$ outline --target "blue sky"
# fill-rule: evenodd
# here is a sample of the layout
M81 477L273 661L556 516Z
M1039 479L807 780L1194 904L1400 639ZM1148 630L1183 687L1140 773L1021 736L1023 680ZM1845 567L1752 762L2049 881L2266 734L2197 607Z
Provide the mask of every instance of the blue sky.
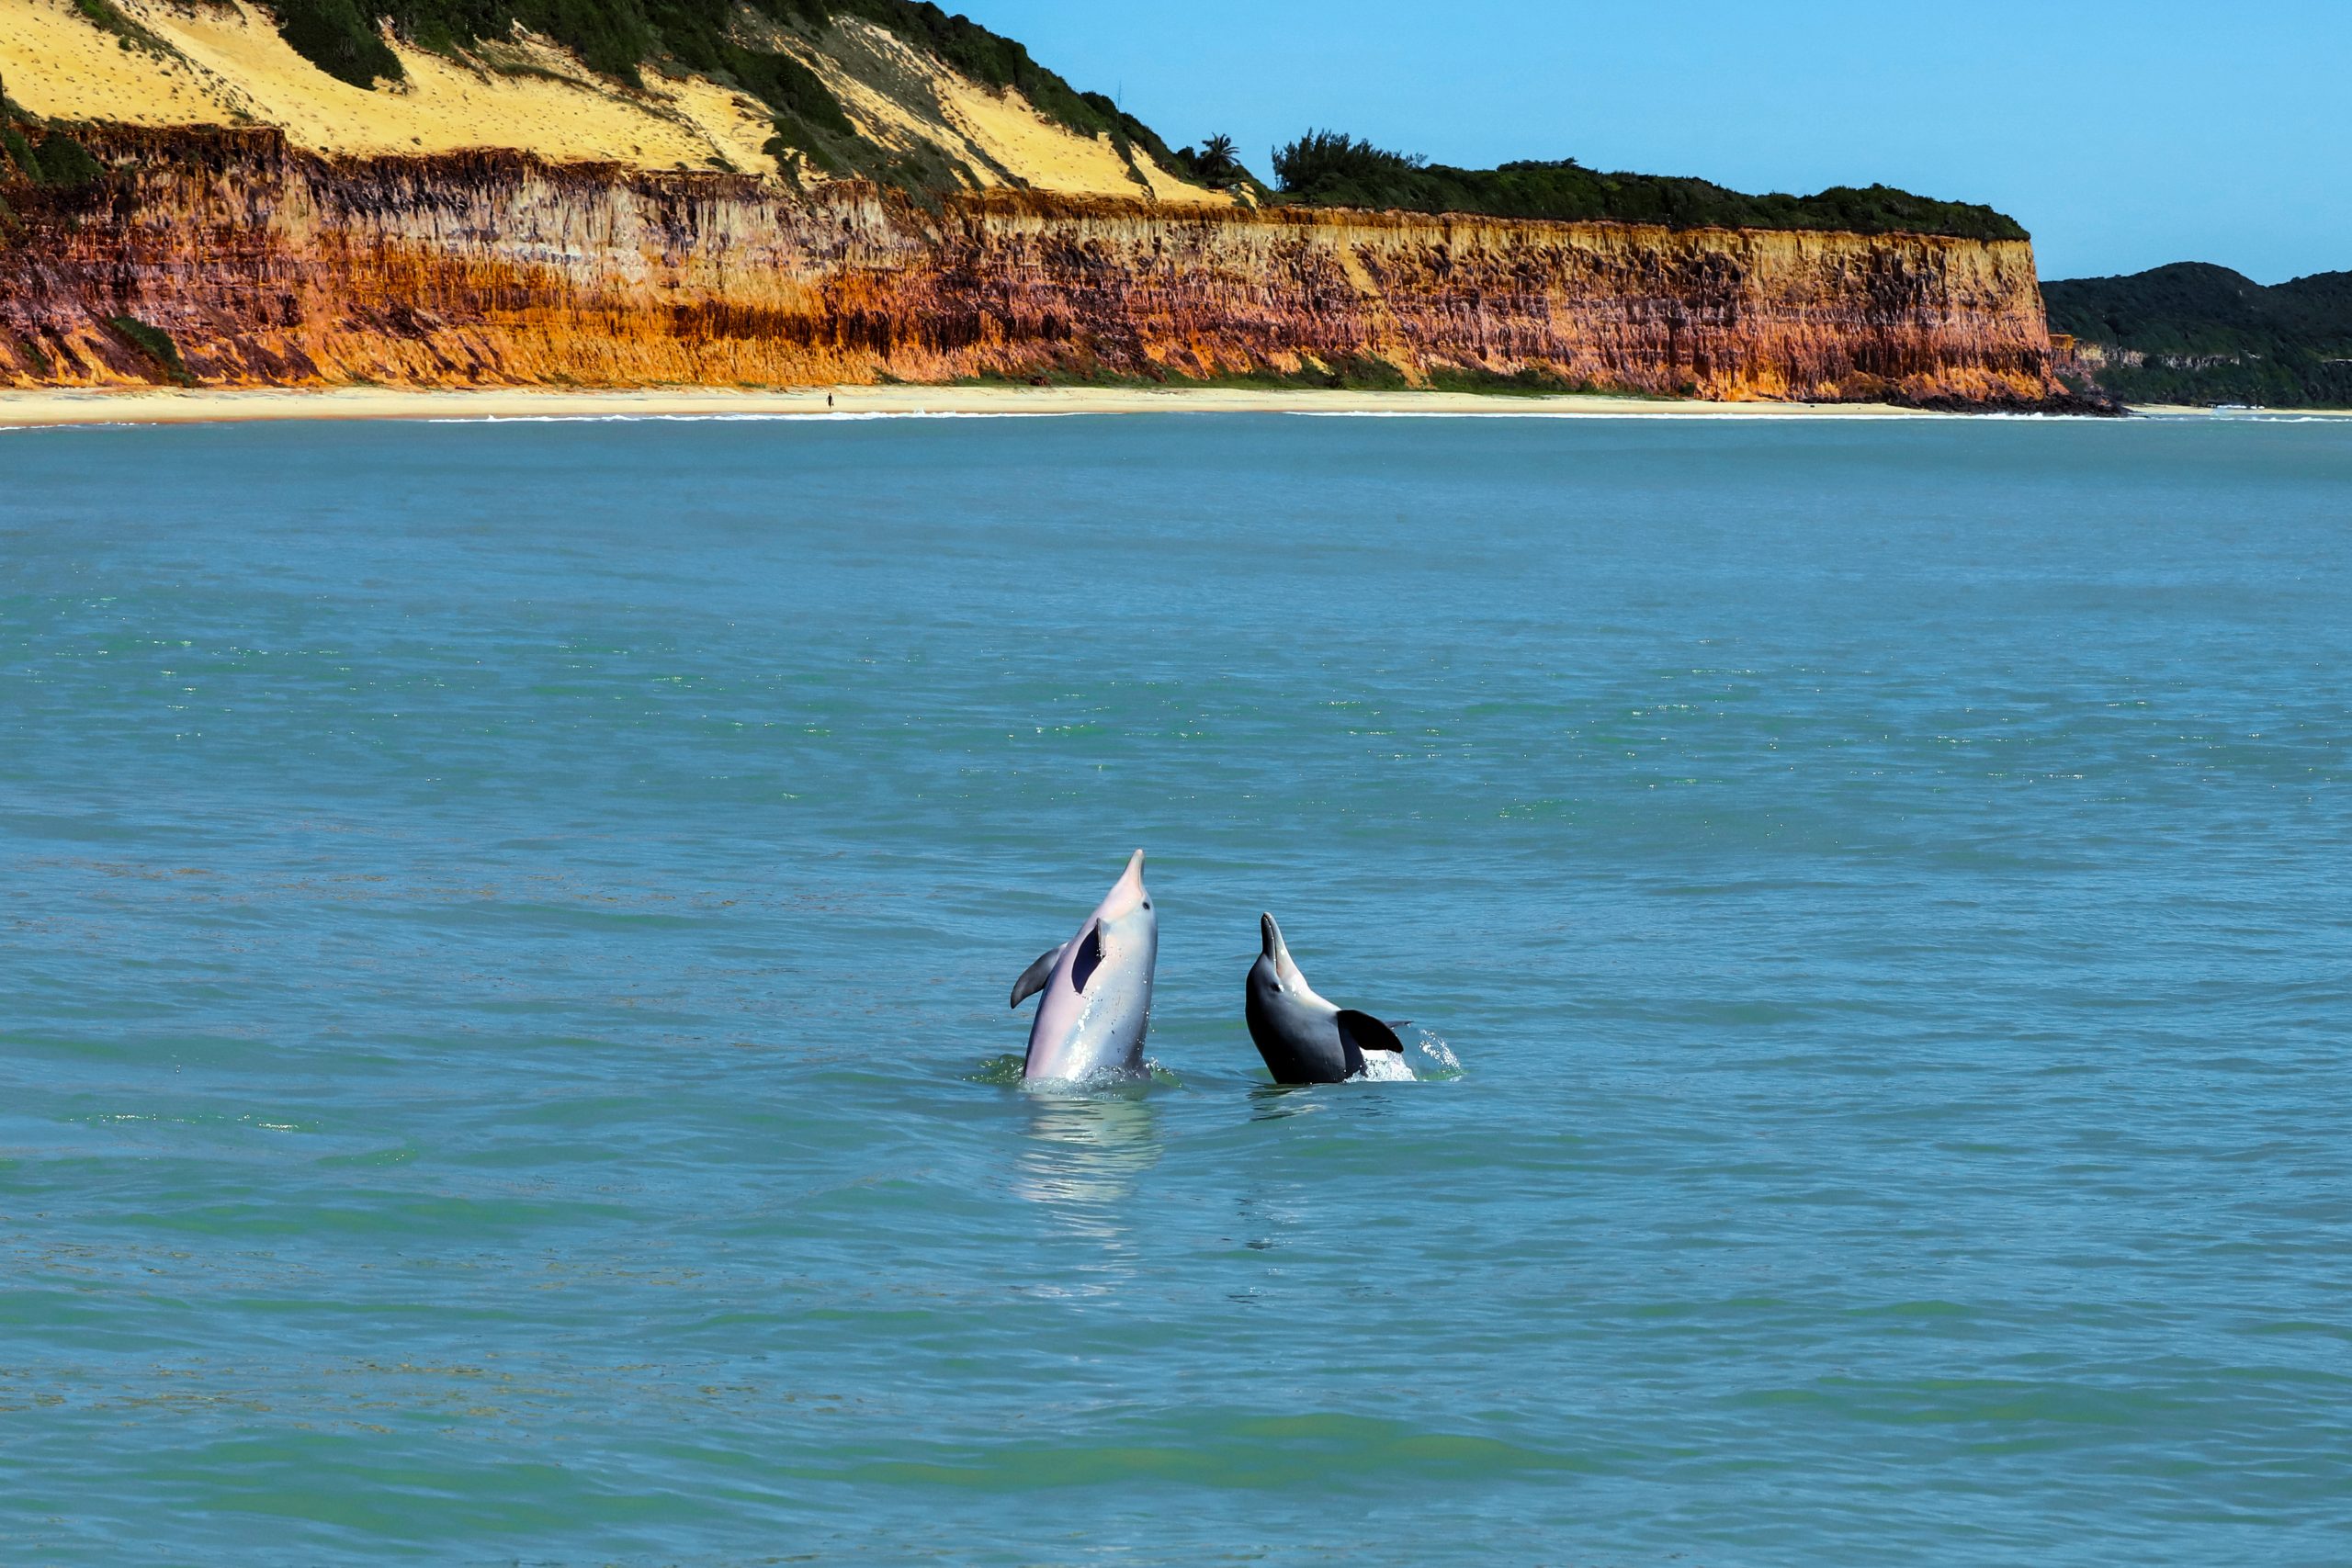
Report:
M2045 277L2123 273L2175 260L2218 261L2264 281L2352 266L2352 0L1982 0L1933 6L1908 0L944 0L1015 39L1080 86L1113 94L1176 145L1218 130L1232 134L1262 176L1269 146L1318 125L1448 162L1484 165L1512 157L1576 156L1590 166L1702 175L1741 189L1801 191L1877 181L2001 207L2033 230Z

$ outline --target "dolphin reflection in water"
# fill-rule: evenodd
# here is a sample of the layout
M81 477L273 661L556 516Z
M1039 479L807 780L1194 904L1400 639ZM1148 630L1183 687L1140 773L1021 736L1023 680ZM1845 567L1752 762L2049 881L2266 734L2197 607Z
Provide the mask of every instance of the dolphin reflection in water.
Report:
M1062 1210L1079 1230L1124 1231L1094 1213L1099 1206L1119 1204L1132 1194L1139 1178L1158 1161L1161 1149L1153 1109L1142 1095L1027 1096L1027 1140L1019 1156L1014 1190L1025 1200Z

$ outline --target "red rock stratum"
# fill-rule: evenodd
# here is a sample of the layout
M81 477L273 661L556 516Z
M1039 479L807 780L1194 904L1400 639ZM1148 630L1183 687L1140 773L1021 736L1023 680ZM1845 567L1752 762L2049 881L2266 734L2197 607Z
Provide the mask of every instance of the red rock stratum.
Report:
M0 386L119 386L182 377L200 386L733 386L1092 375L1170 378L1392 367L1409 382L1521 374L1600 389L1721 399L1883 400L1984 408L2050 406L2059 396L2030 244L1920 235L1713 230L1283 208L1257 209L1001 190L951 197L934 209L855 181L830 182L804 194L750 175L548 164L515 152L334 159L296 150L276 130L113 128L80 133L107 173L86 190L0 186Z

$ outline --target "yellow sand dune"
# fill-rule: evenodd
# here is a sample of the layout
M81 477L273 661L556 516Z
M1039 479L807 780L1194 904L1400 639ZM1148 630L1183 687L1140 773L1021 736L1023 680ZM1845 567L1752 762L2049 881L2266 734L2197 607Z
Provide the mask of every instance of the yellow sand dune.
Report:
M650 78L642 94L591 74L567 52L526 39L497 46L491 62L475 67L395 43L409 81L366 91L331 77L297 54L247 0L116 0L120 11L165 42L172 53L120 45L62 0L6 0L0 6L0 68L11 96L38 114L144 124L263 123L279 127L295 144L327 153L437 152L485 147L521 148L563 161L612 161L650 168L705 168L719 160L748 172L775 171L761 147L772 132L767 115L750 100L707 81Z
M1230 197L1183 182L1136 149L1132 170L1107 135L1085 138L1046 118L1016 90L993 91L964 77L879 26L852 18L835 28L823 50L787 36L777 40L822 78L867 140L902 151L922 142L940 149L981 188L1017 184L1046 191L1230 205ZM894 92L874 85L876 80L893 84Z
M65 0L0 0L0 82L9 97L38 115L72 118L107 118L145 125L220 123L232 118L214 84L184 62L161 59L147 50L119 48L117 38L91 24Z
M648 72L643 92L593 73L569 52L526 36L483 46L474 60L458 61L390 40L409 79L366 91L327 75L294 51L251 0L115 0L119 9L164 45L126 44L85 17L70 0L0 0L0 80L19 105L46 117L150 125L265 124L280 128L295 144L326 154L377 155L512 147L556 161L609 162L650 169L727 167L766 175L778 171L763 147L775 130L766 109L752 98L707 79ZM975 186L1019 184L1050 191L1222 203L1228 198L1184 183L1138 152L1134 173L1107 137L1085 138L1048 120L1014 92L995 93L959 75L885 29L852 20L828 33L824 47L778 35L832 89L862 132L888 148L935 147Z

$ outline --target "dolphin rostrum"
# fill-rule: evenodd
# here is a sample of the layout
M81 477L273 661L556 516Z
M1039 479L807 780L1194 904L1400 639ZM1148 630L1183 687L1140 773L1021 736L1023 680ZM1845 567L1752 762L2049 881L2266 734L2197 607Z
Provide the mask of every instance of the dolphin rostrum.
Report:
M1261 952L1249 973L1246 990L1246 1016L1250 1034L1277 1083L1296 1084L1340 1081L1366 1072L1368 1055L1396 1052L1394 1066L1411 1076L1402 1058L1403 1045L1391 1025L1361 1011L1339 1008L1314 991L1294 962L1272 915L1261 914ZM1375 1067L1373 1077L1398 1076L1384 1063Z
M1114 887L1069 942L1039 956L1012 987L1011 1005L1016 1008L1031 995L1042 995L1030 1032L1023 1080L1083 1078L1108 1072L1130 1076L1141 1074L1157 951L1157 918L1143 879L1144 852L1137 850Z

